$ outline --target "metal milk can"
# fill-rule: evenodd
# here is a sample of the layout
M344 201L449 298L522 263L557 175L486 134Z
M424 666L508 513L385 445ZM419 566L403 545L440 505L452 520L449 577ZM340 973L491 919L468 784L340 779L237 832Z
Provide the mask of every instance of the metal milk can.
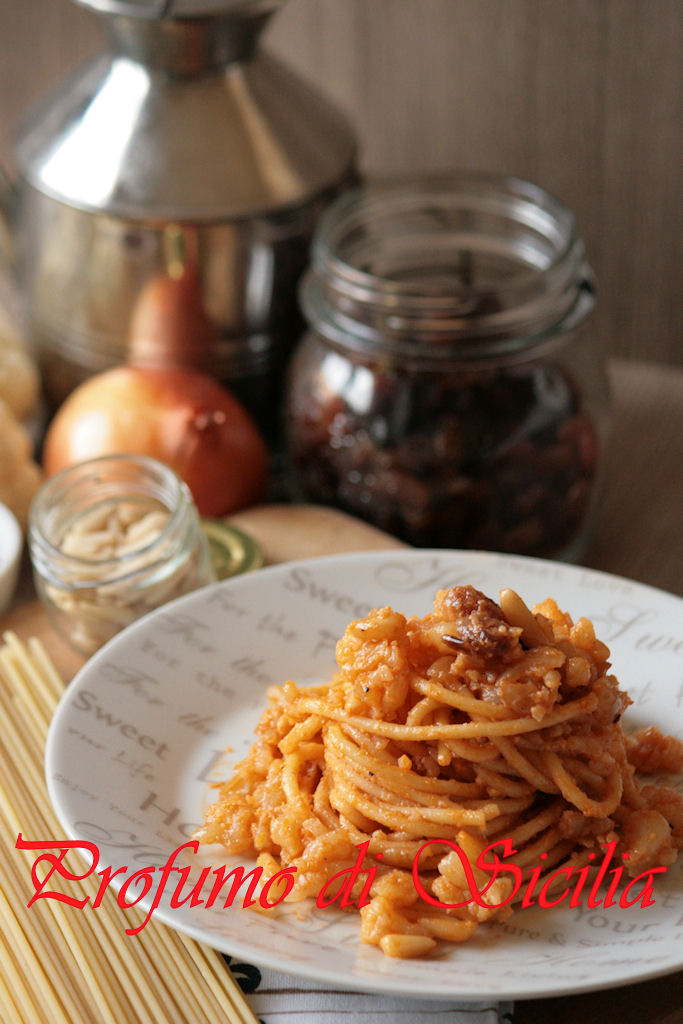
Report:
M171 361L192 365L222 380L244 401L266 433L273 433L282 369L299 331L296 288L319 212L336 193L355 178L355 140L344 117L259 44L260 32L280 2L273 0L77 0L99 17L109 45L28 117L16 147L17 183L0 182L8 235L26 303L29 330L41 360L48 401L54 407L85 377L131 359L150 364Z

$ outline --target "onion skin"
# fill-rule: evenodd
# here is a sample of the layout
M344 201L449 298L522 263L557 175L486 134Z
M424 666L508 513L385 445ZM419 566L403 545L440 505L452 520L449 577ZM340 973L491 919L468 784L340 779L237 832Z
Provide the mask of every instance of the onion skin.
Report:
M265 444L247 411L222 385L206 375L184 368L150 369L125 365L98 375L82 383L63 403L48 428L43 451L43 466L48 477L72 464L101 455L126 454L149 455L169 465L189 486L201 516L223 516L264 499L268 461Z
M194 265L185 265L177 277L167 273L157 274L143 287L133 312L129 332L129 362L143 367L196 366L197 353L214 352L219 341L216 329L205 311L202 299L200 275Z

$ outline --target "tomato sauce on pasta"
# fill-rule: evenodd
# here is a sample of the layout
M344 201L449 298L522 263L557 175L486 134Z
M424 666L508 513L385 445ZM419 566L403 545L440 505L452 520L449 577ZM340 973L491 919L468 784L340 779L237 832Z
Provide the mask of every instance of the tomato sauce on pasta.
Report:
M516 852L512 860L525 872L542 859L545 876L560 866L579 868L590 863L611 842L628 875L673 862L683 843L683 801L672 787L637 783L634 765L647 772L676 771L683 767L683 744L650 728L628 739L620 720L630 701L610 671L610 652L584 617L575 622L550 598L531 610L513 590L502 590L499 605L469 585L438 591L431 614L409 618L386 606L349 625L336 647L338 671L329 684L299 689L292 680L271 691L250 752L219 790L196 837L203 843L218 843L231 853L255 853L267 876L294 865L297 879L287 901L316 897L334 874L354 864L361 844L368 843L364 867L377 869L365 906L360 907L360 937L394 957L427 955L439 941L463 942L486 920L504 920L515 911L515 900L505 902L512 882L498 878L480 903L471 900L462 860L446 845L431 842L419 861L420 885L439 904L464 904L446 910L420 899L410 870L417 855L431 838L457 844L473 868L470 877L480 878L476 860L489 844L509 837Z

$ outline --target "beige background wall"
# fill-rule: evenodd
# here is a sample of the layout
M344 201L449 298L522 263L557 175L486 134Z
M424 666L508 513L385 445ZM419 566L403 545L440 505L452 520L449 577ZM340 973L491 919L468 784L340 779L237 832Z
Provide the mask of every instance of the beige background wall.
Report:
M290 0L268 30L268 45L337 100L355 120L361 143L363 168L371 174L462 167L504 171L530 177L561 196L576 211L600 285L599 335L609 353L683 364L683 341L680 316L682 116L683 3L679 0ZM11 137L22 110L99 45L100 35L93 17L66 0L0 0L0 160L11 162Z

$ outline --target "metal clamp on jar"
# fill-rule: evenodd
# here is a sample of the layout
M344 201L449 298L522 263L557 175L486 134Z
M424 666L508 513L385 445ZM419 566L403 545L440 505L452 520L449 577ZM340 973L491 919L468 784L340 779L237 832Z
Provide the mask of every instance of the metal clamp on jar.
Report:
M313 242L312 266L302 284L302 306L311 328L292 361L287 404L288 445L296 498L334 504L420 546L480 548L554 557L577 558L584 542L595 503L607 418L607 389L603 365L587 320L595 303L593 281L571 211L537 185L511 178L466 175L355 190L338 200L325 215Z

